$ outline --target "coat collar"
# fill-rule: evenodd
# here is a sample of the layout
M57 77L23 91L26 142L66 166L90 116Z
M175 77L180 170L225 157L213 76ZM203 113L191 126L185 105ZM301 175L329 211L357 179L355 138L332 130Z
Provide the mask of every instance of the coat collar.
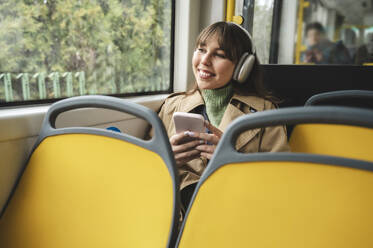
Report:
M184 112L190 112L194 109L199 106L204 105L204 101L202 96L200 92L197 90L191 94L186 96L181 102L179 107L179 111ZM262 98L254 96L245 96L234 93L232 97L232 99L238 100L238 101L243 103L250 107L251 107L258 111L263 111L264 109L264 103Z
M232 100L228 106L223 116L220 124L218 128L223 131L226 130L233 120L241 116L246 114L250 114L250 112L246 113L241 110L236 104L232 104ZM257 111L264 111L264 99L254 96L245 96L234 94L232 98L233 99L238 101ZM239 136L236 142L236 149L239 150L245 145L252 139L256 136L260 129L253 129L244 132Z
M247 96L239 95L235 93L232 98L237 100L258 111L263 111L264 109L264 99L256 96L252 95Z

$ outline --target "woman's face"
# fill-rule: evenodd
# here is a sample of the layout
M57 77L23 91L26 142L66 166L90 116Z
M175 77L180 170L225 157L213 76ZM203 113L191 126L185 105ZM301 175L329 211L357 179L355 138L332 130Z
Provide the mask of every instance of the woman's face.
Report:
M194 76L195 76L197 84L200 89L215 89L220 88L224 86L231 80L235 66L233 62L226 57L224 51L220 47L218 43L218 38L216 34L206 40L205 44L200 44L196 49L193 55L192 63Z

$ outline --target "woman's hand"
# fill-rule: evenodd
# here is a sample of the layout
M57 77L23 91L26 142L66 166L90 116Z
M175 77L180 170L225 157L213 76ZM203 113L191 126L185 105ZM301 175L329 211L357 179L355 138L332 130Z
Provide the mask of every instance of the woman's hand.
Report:
M170 138L170 142L171 144L175 159L177 165L181 165L186 163L192 160L200 157L200 151L195 149L197 145L198 146L205 141L199 139L195 139L191 141L186 141L198 133L187 132L183 132L185 133L179 133L174 135Z
M213 154L220 139L223 133L217 128L212 125L207 121L205 121L205 127L207 127L212 133L213 134L203 133L192 133L196 136L192 136L205 141L204 143L206 144L201 144L196 147L196 150L200 151L200 155L208 159L211 159ZM212 145L207 144L207 142L211 144Z

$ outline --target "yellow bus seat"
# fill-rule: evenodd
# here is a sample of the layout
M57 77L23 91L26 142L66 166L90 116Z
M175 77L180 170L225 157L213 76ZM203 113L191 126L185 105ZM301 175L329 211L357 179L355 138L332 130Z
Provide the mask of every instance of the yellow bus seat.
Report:
M282 125L286 116L296 115L292 122L300 121L303 107L295 108L265 111L237 118L224 133L214 154L197 186L180 231L177 243L178 248L193 247L252 247L261 248L284 247L288 248L373 247L373 231L370 227L373 222L373 200L371 196L373 189L373 162L331 156L288 152L278 153L254 153L248 154L240 153L233 148L239 134L246 130L268 126ZM314 107L324 113L330 110L321 107ZM313 107L306 110L312 116Z
M162 123L155 112L142 106L120 99L104 96L82 96L59 101L51 106L44 120L40 136L26 166L0 219L0 247L14 248L103 247L174 247L179 213L178 182L173 156L168 139ZM155 136L149 141L142 140L126 134L102 129L79 127L55 129L55 121L58 115L64 111L84 107L94 107L107 108L132 114L149 122L155 131Z
M346 157L373 161L373 153L371 152L373 145L373 130L371 126L350 124L350 125L327 123L310 123L295 126L289 140L292 151L298 152L322 154ZM304 106L343 106L373 109L373 91L363 90L341 90L317 94L309 98ZM345 119L352 119L347 111Z

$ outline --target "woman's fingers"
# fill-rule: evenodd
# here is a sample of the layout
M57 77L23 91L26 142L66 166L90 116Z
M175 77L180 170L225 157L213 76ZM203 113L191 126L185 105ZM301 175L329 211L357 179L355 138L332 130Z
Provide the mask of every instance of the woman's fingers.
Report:
M204 140L204 141L212 144L217 145L220 139L220 137L214 134L202 133L190 133L191 137L198 138L196 139Z
M201 156L206 158L210 160L222 135L222 132L217 128L210 124L209 122L205 121L205 126L213 133L203 133L189 132L180 133L173 135L170 139L170 141L175 158L176 163L179 165L185 164L186 163Z
M204 143L204 141L200 140L194 140L192 141L178 145L172 145L172 149L174 153L180 153L185 151L190 150L195 147L201 144L202 143Z
M190 136L188 132L184 133L181 133L173 135L170 139L170 141L174 155L176 163L180 165L184 164L196 158L200 158L200 151L196 150L195 147L205 142L204 141L195 138L191 138L191 134Z
M200 151L200 156L204 157L210 160L212 158L214 151L215 153L216 146L214 145L209 145L205 144L207 145L200 145L196 147L196 150Z
M172 145L177 145L183 142L180 142L187 137L189 137L184 133L180 133L173 135L170 139L171 146Z
M211 124L207 121L205 121L205 125L212 133L213 134L203 133L199 133L194 137L196 137L207 142L205 143L211 143L209 144L205 144L197 146L195 149L201 151L200 156L204 157L210 160L212 157L218 143L223 133L223 132Z
M214 134L220 138L221 138L221 137L223 133L223 132L214 126L209 122L205 120L204 125L205 123L205 127L206 127Z
M216 146L214 145L209 145L205 144L207 145L202 145L196 146L196 148L195 149L201 152L211 153L212 154L215 150Z
M202 152L201 152L200 156L203 157L208 158L206 159L211 160L213 154Z
M207 121L205 121L205 125L212 133L213 134L205 133L187 132L185 132L185 134L191 137L192 137L203 140L207 142L212 144L217 145L223 133L217 128L212 125Z
M178 165L182 165L192 160L200 157L200 151L194 149L186 152L180 153L175 154L175 160Z

